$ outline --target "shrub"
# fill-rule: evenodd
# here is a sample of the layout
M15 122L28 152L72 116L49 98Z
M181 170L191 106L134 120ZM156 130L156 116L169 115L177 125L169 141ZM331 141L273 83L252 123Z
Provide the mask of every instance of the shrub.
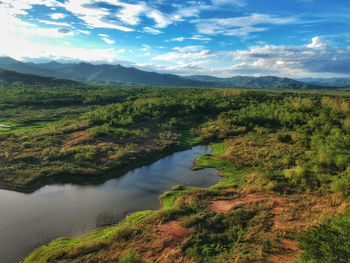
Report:
M282 134L278 134L277 139L279 142L288 143L293 141L291 136L288 134L284 133Z
M121 263L145 263L145 262L142 258L138 257L134 251L132 250L128 250L127 252L123 254L123 255L119 260L118 262Z
M339 263L348 263L350 258L350 215L341 215L336 218L317 226L311 226L308 230L301 232L298 238L300 249L304 250L299 259L298 262L308 262Z

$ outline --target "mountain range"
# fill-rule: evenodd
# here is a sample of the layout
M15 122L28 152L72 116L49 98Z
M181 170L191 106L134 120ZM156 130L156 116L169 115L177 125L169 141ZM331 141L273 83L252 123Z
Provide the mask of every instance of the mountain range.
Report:
M32 74L46 77L50 77L54 81L60 81L57 79L65 79L88 83L121 84L119 83L139 84L153 86L179 86L206 87L225 86L259 88L292 89L319 89L330 88L326 86L343 86L350 85L350 79L301 79L297 80L272 76L253 77L247 76L238 76L227 78L221 78L204 75L194 75L184 77L172 74L165 74L154 72L149 72L138 69L134 67L126 67L119 65L104 64L98 65L83 62L79 63L61 63L54 61L43 63L22 62L9 57L0 57L0 69L6 70L0 74L1 79L7 78L6 82L14 82L16 78L20 78L20 76L8 71L14 71L18 73L31 74L33 76L23 76L23 80L32 82L35 78ZM40 79L36 78L37 82L46 82L51 79Z

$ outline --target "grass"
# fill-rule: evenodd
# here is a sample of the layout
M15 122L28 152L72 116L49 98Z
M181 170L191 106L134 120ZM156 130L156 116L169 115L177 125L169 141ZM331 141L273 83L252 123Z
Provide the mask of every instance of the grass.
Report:
M59 260L64 259L64 257L76 258L80 256L108 247L113 241L122 239L126 238L134 233L135 229L130 221L125 221L115 226L103 228L98 230L91 234L73 239L67 238L60 238L52 242L47 245L43 246L36 250L28 257L22 263L36 263L47 262L54 259ZM79 262L78 258L75 262Z
M162 203L162 207L165 209L168 209L173 207L177 198L178 197L183 193L182 190L191 189L185 186L178 185L178 186L173 187L171 191L168 191L164 193L160 196L160 199Z
M211 144L213 150L211 153L202 155L197 158L195 164L193 168L195 170L205 168L215 168L219 170L221 176L225 178L225 179L221 181L217 184L209 188L212 190L217 190L232 187L236 187L244 183L244 175L248 173L248 172L245 168L239 167L234 164L233 163L223 159L218 159L219 156L223 154L226 150L225 146L223 142L216 142Z

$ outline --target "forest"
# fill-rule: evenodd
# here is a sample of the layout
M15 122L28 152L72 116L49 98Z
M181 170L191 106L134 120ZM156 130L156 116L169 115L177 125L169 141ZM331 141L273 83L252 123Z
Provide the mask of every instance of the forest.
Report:
M97 183L122 174L129 170L155 161L168 154L200 144L210 144L213 149L212 153L198 157L193 169L211 167L219 170L223 180L208 189L201 189L178 186L160 196L164 208L159 210L134 213L118 224L75 239L61 238L34 251L23 262L275 262L342 263L350 262L350 94L346 92L236 89L232 88L175 88L122 85L118 86L69 83L50 85L0 84L0 124L6 125L0 128L0 188L32 193L43 185L58 183ZM158 236L168 224L173 224L182 234L173 239L166 235Z

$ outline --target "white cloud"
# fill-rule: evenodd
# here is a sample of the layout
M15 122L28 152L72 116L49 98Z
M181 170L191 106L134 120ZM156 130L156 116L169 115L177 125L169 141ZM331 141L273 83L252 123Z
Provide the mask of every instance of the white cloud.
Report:
M111 45L115 43L115 40L108 39L107 37L103 37L102 40L108 44Z
M142 44L142 49L140 50L145 51L149 51L151 47L150 46L146 44Z
M185 37L176 37L178 38L173 38L169 41L173 41L182 42L185 40Z
M217 35L240 36L244 36L249 34L253 32L258 32L265 31L267 27L262 27L261 25L271 24L278 25L287 24L295 22L296 20L295 18L291 17L284 18L276 17L266 14L260 14L254 13L248 16L229 18L221 18L201 19L197 19L190 21L195 24L199 33L202 34L213 35Z
M344 77L348 77L350 73L350 46L341 48L329 43L321 37L314 37L309 44L299 45L300 46L268 45L255 46L247 49L231 51L230 50L213 52L208 50L200 50L201 46L174 47L177 52L170 52L153 57L152 60L155 64L142 64L141 66L145 69L185 75L201 74L210 75L221 77L228 77L240 75L248 75L252 76L271 75L294 78L309 77L329 77L333 76Z
M214 56L214 54L208 50L203 50L199 52L170 52L153 57L152 60L166 61L169 62L177 63L187 60L191 60L210 58L208 57Z
M212 0L212 4L215 6L223 6L230 5L239 6L241 7L246 5L247 4L245 0Z
M40 20L38 21L45 24L52 25L61 26L70 27L70 25L66 23L62 22L57 22L44 20Z
M307 47L312 48L317 48L319 49L328 47L327 46L327 42L322 39L321 37L317 36L313 38L312 39L312 43L308 44Z
M156 29L149 27L144 27L143 30L144 32L156 35L159 34L163 33L163 32L157 29Z
M196 52L200 50L202 50L205 48L202 46L200 46L196 45L198 46L193 46L177 47L172 48L177 51L182 53L187 52Z
M61 13L54 13L50 15L51 18L55 20L57 20L62 19L66 17L66 15Z
M91 0L83 2L79 0L69 0L64 3L66 9L82 20L86 23L88 27L95 28L105 28L114 29L127 32L134 31L132 28L126 27L120 24L119 24L112 20L108 19L109 14L110 16L110 11L106 9L101 8L94 6L95 2Z
M292 77L300 77L326 73L345 74L350 74L350 47L343 48L339 48L333 45L329 45L320 37L314 37L310 44L298 46L283 46L267 45L259 47L253 47L247 50L238 50L231 53L232 58L237 61L241 61L243 63L236 65L234 69L238 72L246 71L247 72L269 72L275 75L286 75Z
M82 33L88 35L90 35L90 32L85 30L76 30L77 32Z
M0 42L0 55L13 57L13 58L21 60L26 58L29 59L40 58L44 58L54 60L80 60L92 62L103 62L101 61L113 62L116 58L116 53L114 49L91 49L78 47L74 47L65 45L55 45L42 43L30 40L18 35L6 35Z
M208 37L205 37L201 35L194 35L188 39L194 40L205 41L211 41L212 39Z

